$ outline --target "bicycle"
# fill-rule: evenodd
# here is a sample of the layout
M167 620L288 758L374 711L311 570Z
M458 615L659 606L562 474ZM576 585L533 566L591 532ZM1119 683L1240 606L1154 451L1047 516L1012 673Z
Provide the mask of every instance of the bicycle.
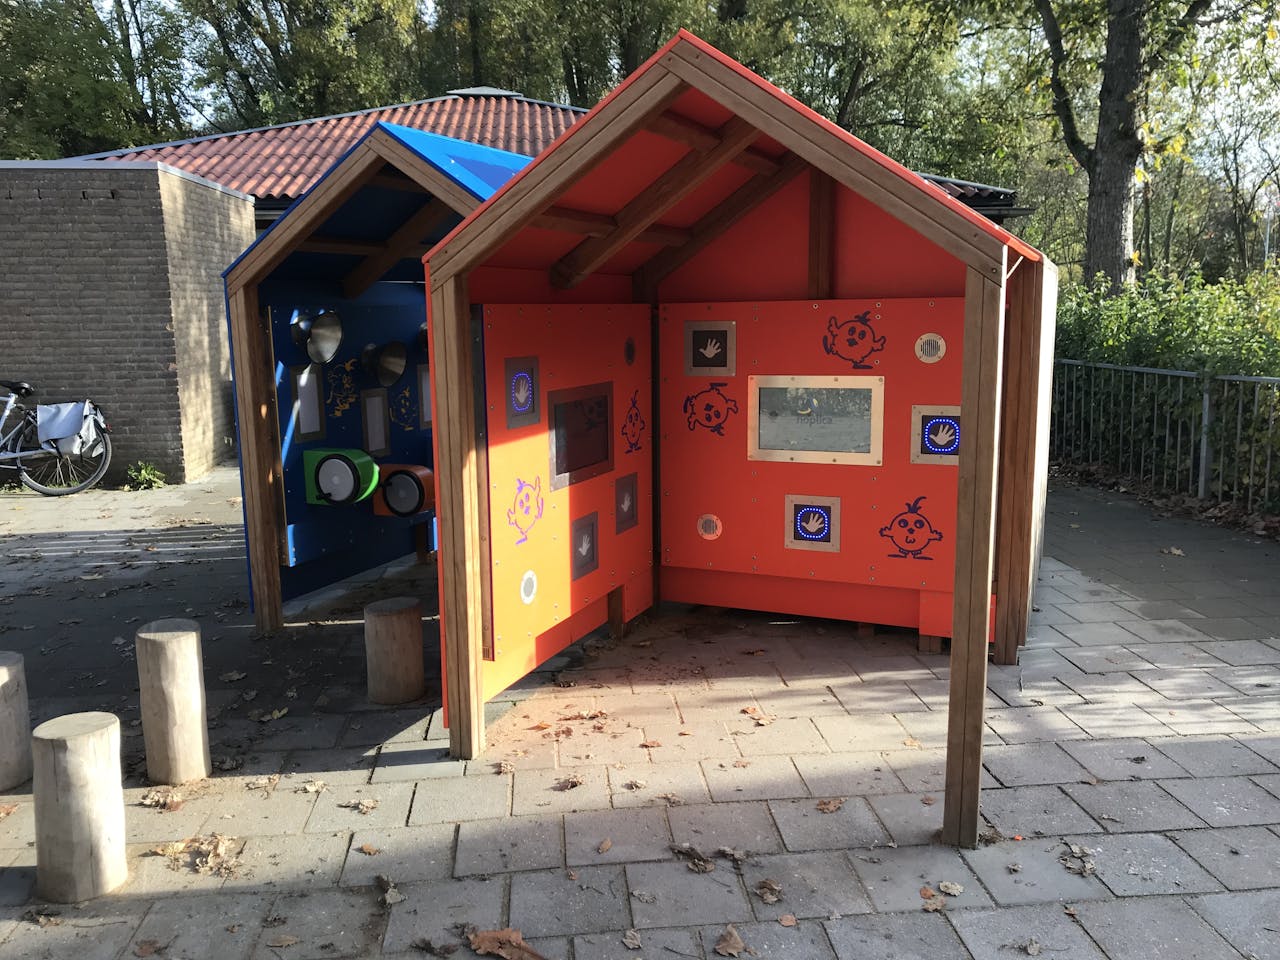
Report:
M112 449L108 423L102 410L90 401L46 407L28 407L19 402L32 396L36 389L27 382L0 380L0 387L8 391L0 411L0 468L17 470L21 484L36 492L48 496L70 495L91 488L100 481L110 464ZM67 435L40 440L42 424L48 431ZM5 432L11 416L17 416L15 426Z

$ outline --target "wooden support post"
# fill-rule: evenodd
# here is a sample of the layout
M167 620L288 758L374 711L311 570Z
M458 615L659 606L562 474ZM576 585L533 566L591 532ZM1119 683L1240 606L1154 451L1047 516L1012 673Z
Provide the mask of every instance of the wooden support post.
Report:
M431 290L430 332L436 424L434 434L439 538L438 563L441 638L451 755L472 760L484 750L484 706L480 667L483 655L485 610L490 602L482 571L489 565L489 544L482 534L482 515L488 511L487 491L481 482L481 461L476 444L470 312L464 279L453 276Z
M364 635L369 699L374 703L390 705L408 703L425 695L425 674L421 603L415 598L401 597L381 600L368 604L364 610Z
M32 775L29 704L23 656L16 651L0 651L0 791L6 791L25 783Z
M1018 648L1025 643L1041 550L1048 465L1048 436L1051 399L1054 316L1056 308L1056 269L1052 263L1024 261L1013 273L1009 286L1010 315L1006 323L1006 357L1002 411L996 570L996 607L994 661L998 664L1016 664Z
M967 269L964 329L961 417L968 441L961 448L959 468L956 561L943 831L942 842L971 848L977 844L990 604L993 564L998 468L1004 310L1003 269L995 282L972 268Z
M943 637L934 635L919 634L917 647L919 653L930 654L941 654L943 651Z
M145 625L136 632L135 649L138 669L141 715L146 755L148 779L157 784L177 784L208 777L212 772L206 714L200 627L196 622L188 619L162 619Z
M835 207L835 182L826 174L815 168L811 168L809 190L808 295L811 299L830 299L833 295L833 284L834 238L836 222Z
M32 733L34 811L37 855L36 890L39 898L62 903L78 902L101 896L121 886L127 879L125 818L120 755L120 725L112 713L91 712L61 716L39 725Z
M610 636L615 642L624 638L626 624L624 598L624 587L619 586L610 591L607 597L608 617L608 623Z

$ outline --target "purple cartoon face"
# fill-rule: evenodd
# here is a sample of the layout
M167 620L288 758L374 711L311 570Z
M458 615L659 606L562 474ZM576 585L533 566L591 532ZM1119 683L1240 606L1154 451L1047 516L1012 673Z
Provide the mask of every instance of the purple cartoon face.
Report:
M646 424L638 405L638 390L633 394L621 428L621 434L627 445L625 452L629 453L637 451L641 448L641 441Z
M943 540L943 536L920 511L920 505L926 497L918 497L913 502L906 504L906 509L891 519L888 525L879 529L879 535L889 540L899 552L888 555L892 558L908 558L922 560L928 560L933 558L922 555L930 543Z
M865 362L871 355L884 349L886 342L884 336L877 337L871 325L870 312L865 311L854 318L840 324L834 316L829 318L827 331L823 339L824 352L848 361L854 369L869 369L871 365Z
M693 430L700 426L722 436L725 424L730 414L736 414L739 408L737 402L724 394L720 388L727 385L726 383L712 383L708 388L686 398L683 409L687 416L688 429Z
M544 501L541 494L540 477L536 477L533 485L517 478L517 488L512 507L507 512L508 525L515 527L521 535L515 545L523 544L528 538L529 531L543 515Z

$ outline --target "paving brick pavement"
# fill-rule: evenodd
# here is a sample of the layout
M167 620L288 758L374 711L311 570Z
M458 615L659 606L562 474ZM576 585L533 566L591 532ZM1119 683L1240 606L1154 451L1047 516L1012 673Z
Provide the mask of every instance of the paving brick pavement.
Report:
M1132 499L1085 489L1055 488L1031 636L1019 666L990 668L981 847L960 853L933 842L941 821L948 659L919 653L905 631L859 637L851 626L737 612L664 609L616 646L591 637L491 704L489 750L466 763L446 757L437 694L407 708L377 709L364 701L359 606L373 596L411 590L431 601L431 569L403 566L305 612L279 637L256 638L245 603L234 472L220 471L205 483L143 495L101 490L60 502L0 492L0 644L25 653L34 720L82 709L110 709L123 719L131 880L120 892L88 904L56 907L33 901L34 829L29 784L0 799L12 811L0 820L0 958L275 958L418 957L461 942L460 925L519 927L548 960L680 957L708 960L729 922L758 958L1001 960L1010 956L1280 958L1280 557L1280 547L1225 529L1157 517ZM215 777L180 789L171 809L147 805L131 638L138 622L167 615L195 616L203 625ZM173 843L214 834L226 838L224 871L203 872ZM938 890L945 909L926 913L920 888ZM693 872L681 844L689 844L713 869ZM750 707L779 719L761 728L741 712ZM832 813L818 812L820 800L844 800Z

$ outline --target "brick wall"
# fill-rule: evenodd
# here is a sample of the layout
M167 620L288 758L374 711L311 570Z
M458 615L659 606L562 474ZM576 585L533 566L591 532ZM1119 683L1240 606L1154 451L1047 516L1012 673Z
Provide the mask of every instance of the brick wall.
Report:
M149 166L27 164L0 166L0 369L0 378L29 380L36 385L40 402L55 402L90 397L103 404L112 427L115 452L109 479L120 479L129 463L154 462L174 483L196 477L212 464L214 453L186 449L180 384L195 405L188 419L206 447L226 425L225 401L227 372L220 271L252 238L252 202ZM197 239L191 225L201 218L210 239ZM198 400L201 382L209 385L205 401ZM216 249L216 261L200 261ZM176 222L166 228L166 214Z

